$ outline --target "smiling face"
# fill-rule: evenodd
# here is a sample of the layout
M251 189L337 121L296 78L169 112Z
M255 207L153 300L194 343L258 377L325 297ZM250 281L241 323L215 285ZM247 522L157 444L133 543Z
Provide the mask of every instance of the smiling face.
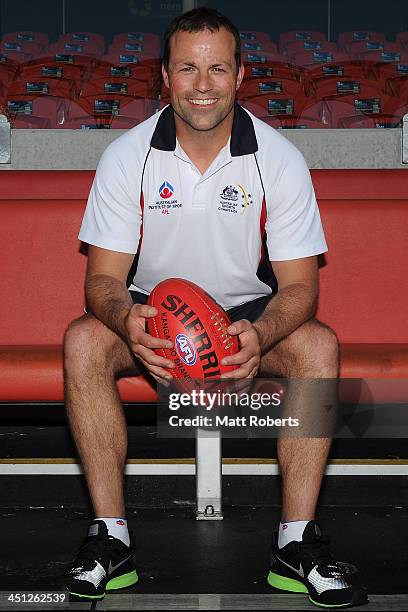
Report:
M223 122L230 114L233 108L236 92L242 80L244 70L242 66L237 70L235 55L235 40L233 35L223 27L219 31L212 32L206 29L196 32L177 31L172 37L170 43L171 49L168 69L163 68L163 77L165 85L169 88L171 103L175 113L179 118L194 130L203 131L213 130Z

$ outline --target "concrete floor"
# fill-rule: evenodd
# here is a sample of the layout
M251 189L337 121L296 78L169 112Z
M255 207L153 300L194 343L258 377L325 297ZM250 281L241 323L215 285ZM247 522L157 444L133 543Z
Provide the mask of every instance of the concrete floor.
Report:
M252 508L226 507L223 522L195 522L192 509L147 509L134 511L129 514L129 521L136 534L137 552L136 559L140 582L129 591L139 594L196 594L203 593L232 594L271 594L271 589L266 582L271 531L280 517L276 508ZM81 511L28 509L16 511L3 510L1 514L1 533L0 562L1 590L59 590L61 576L85 535L88 519ZM331 540L337 559L351 562L359 567L364 582L371 594L408 594L407 566L408 510L404 508L322 508L318 519L325 533Z

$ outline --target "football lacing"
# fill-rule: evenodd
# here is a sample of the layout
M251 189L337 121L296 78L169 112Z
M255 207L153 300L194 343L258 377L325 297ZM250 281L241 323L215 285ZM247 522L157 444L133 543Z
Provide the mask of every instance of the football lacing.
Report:
M225 322L224 318L218 311L211 316L211 320L214 321L213 325L218 332L220 332L220 335L225 348L225 349L229 349L233 344L232 340L232 336L227 332L227 326Z

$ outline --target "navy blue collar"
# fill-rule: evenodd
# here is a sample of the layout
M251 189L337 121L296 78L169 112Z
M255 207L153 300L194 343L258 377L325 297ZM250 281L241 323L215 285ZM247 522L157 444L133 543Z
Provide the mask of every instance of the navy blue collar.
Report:
M247 112L241 106L236 103L234 107L234 116L231 134L230 147L231 156L235 157L255 153L258 149L258 145L252 120ZM174 151L176 146L176 130L173 107L169 105L161 113L151 140L151 146L156 149L164 151Z

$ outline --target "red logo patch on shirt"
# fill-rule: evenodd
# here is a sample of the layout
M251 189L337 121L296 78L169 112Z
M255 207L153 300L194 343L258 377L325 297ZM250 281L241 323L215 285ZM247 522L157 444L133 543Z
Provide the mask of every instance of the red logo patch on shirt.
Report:
M159 190L159 194L163 199L167 199L171 197L174 193L174 189L172 185L167 181L164 181L162 185L160 186Z

